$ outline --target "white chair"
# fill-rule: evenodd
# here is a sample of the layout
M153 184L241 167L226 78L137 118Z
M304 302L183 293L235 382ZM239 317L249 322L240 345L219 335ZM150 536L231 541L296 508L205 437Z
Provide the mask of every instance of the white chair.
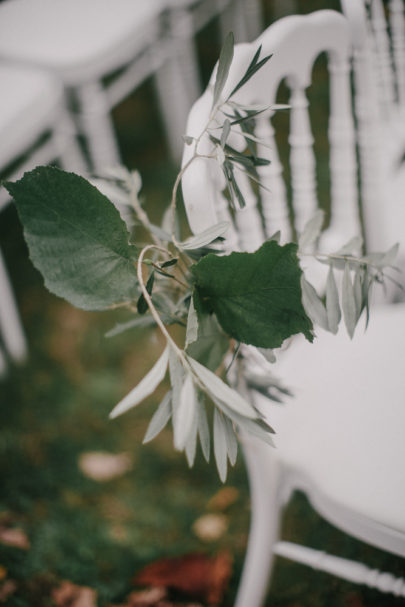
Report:
M222 0L150 0L146 1L120 0L6 0L0 4L0 57L45 68L53 72L62 79L71 103L76 107L78 129L85 137L92 167L97 171L119 164L120 158L110 113L112 109L148 77L155 74L160 104L172 153L175 158L180 157L186 116L192 103L200 93L197 68L192 38L205 21L222 12L231 4L243 4Z
M0 62L0 81L3 93L0 98L0 171L3 178L19 178L25 170L34 168L37 164L45 164L58 159L64 168L81 172L85 170L85 163L75 138L75 132L65 107L63 89L59 81L42 71ZM16 362L22 362L27 356L27 347L12 289L2 255L0 250L0 375L5 372L8 358ZM0 189L0 211L4 208L10 199L5 189Z
M377 248L389 241L403 241L403 227L405 220L405 14L403 0L390 0L383 4L382 0L341 0L342 9L349 22L353 49L353 65L355 85L355 103L358 122L359 147L362 178L362 203L365 210L366 228L369 248ZM390 296L394 299L404 299L404 292L391 288ZM401 250L398 262L405 268L405 252ZM385 214L392 214L396 221L387 222L382 219Z
M405 486L402 466L405 450L401 429L405 421L405 377L402 369L404 357L405 304L375 307L371 312L370 326L364 335L360 330L351 342L343 329L335 336L318 329L314 345L297 338L278 357L278 363L273 367L256 355L251 363L257 374L272 370L295 394L283 406L276 405L252 390L250 396L276 431L276 449L256 440L242 437L251 493L251 527L245 564L236 602L237 607L257 607L262 604L274 554L280 554L352 581L405 597L405 581L341 558L279 540L282 509L294 490L304 490L312 505L326 520L357 538L398 555L405 556ZM241 78L259 45L263 45L262 56L274 53L272 59L233 97L238 103L274 105L279 83L285 78L290 89L290 131L289 140L293 203L299 231L317 206L315 167L306 91L311 82L312 65L320 52L328 52L330 92L329 132L332 214L330 231L323 240L326 247L359 233L357 173L349 71L351 48L349 27L345 18L334 11L320 11L309 15L286 17L271 25L254 44L236 46L232 67L223 94L223 99ZM280 228L284 241L291 236L285 197L285 186L271 122L259 115L255 133L268 140L272 162L260 175L272 193L262 192L260 206L243 178L239 182L247 203L246 209L231 212L222 191L225 185L217 163L209 158L196 158L183 175L183 196L191 230L197 233L221 219L228 219L233 223L227 247L255 250L265 238ZM187 134L195 138L201 134L211 110L213 89L211 85L190 111ZM212 143L203 136L198 150L203 154L212 152ZM184 151L183 164L191 158L192 145ZM388 214L385 221L396 221Z

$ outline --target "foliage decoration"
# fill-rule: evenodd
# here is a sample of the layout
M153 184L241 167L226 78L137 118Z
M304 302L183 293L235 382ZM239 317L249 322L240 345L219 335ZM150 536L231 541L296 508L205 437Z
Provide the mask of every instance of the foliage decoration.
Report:
M276 234L253 253L235 251L225 255L224 242L230 226L223 221L200 233L181 240L176 225L177 193L183 174L197 157L207 157L220 164L229 191L231 206L243 208L245 201L235 176L237 169L261 185L256 167L268 164L269 160L256 156L256 143L266 144L254 135L254 118L268 108L242 106L232 98L269 59L258 49L243 76L226 99L222 98L233 56L233 39L231 34L226 41L219 60L210 119L200 137L185 136L185 144L193 147L193 153L176 178L170 203L160 226L153 225L138 198L140 183L139 174L119 168L93 180L95 185L76 175L51 167L38 167L14 183L4 184L13 197L23 226L32 261L42 274L49 289L78 307L88 310L125 306L133 316L110 331L110 336L140 326L156 327L164 336L167 345L153 367L115 407L109 417L114 418L139 405L168 376L171 385L151 420L143 442L149 442L172 420L175 448L185 453L189 466L193 465L199 441L204 458L209 461L211 444L220 478L226 480L228 462L233 466L237 455L237 437L241 430L272 444L273 431L254 405L254 394L258 392L273 400L282 400L288 391L273 374L271 364L276 359L273 350L299 332L312 342L317 325L336 334L342 317L351 337L363 311L368 315L368 301L372 283L383 281L385 268L392 265L396 252L395 246L388 253L362 255L360 240L353 239L337 252L325 254L316 249L324 221L321 211L310 219L296 243L278 244ZM309 254L329 266L324 294L320 296L301 270L300 258ZM228 137L233 131L243 136L246 146L245 152L238 151L228 144ZM138 225L149 235L149 244L132 244L130 233L136 232ZM208 135L213 147L209 155L198 152L202 135ZM183 326L183 343L179 345L169 332L172 324ZM339 272L343 275L340 290L335 275Z

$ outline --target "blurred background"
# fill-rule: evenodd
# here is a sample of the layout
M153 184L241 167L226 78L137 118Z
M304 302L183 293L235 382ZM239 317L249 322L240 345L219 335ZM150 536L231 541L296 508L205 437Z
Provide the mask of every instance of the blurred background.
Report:
M224 552L231 555L229 587L224 584L220 604L231 607L242 566L249 526L249 502L247 481L242 455L222 486L213 461L207 466L199 452L194 469L189 470L185 458L173 450L171 432L166 430L149 445L140 445L151 415L164 393L163 387L137 409L111 422L107 415L117 401L137 383L161 351L162 341L156 331L136 329L109 339L104 336L116 323L128 319L124 312L87 313L74 308L46 291L40 276L30 262L14 205L4 203L0 223L0 243L21 316L28 347L27 361L19 365L10 362L0 382L1 406L0 455L0 603L12 606L80 605L56 596L53 590L63 579L94 591L86 605L124 604L133 587L131 580L144 566L159 559L198 552L213 557ZM112 116L118 151L125 166L139 171L142 179L141 196L153 221L158 223L169 200L174 179L179 169L179 146L172 142L163 116L161 92L150 73L132 93L114 107ZM266 604L287 607L370 607L399 605L401 600L358 587L278 558ZM357 543L330 527L315 514L303 496L297 495L289 506L284 519L283 537L318 547L326 547L348 558L361 556L372 566L403 574L403 561ZM215 15L193 35L201 88L206 85L221 48L221 24ZM262 0L260 7L262 29L284 14L309 12L323 8L339 8L339 3L313 0ZM321 57L317 64L315 125L324 130L327 113L327 93ZM281 144L287 130L288 114L281 114L277 134ZM328 163L321 136L316 151ZM14 167L4 165L3 177ZM328 196L326 189L323 198L326 209Z

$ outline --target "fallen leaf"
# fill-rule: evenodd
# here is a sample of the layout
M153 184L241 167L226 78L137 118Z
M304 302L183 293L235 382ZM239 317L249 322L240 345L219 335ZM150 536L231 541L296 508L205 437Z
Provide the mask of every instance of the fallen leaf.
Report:
M25 550L28 550L30 547L30 543L28 538L25 532L21 528L16 528L0 527L0 542L4 544Z
M239 499L240 495L239 490L235 487L227 486L222 488L214 494L208 502L207 507L212 510L224 510L235 503Z
M6 601L17 589L17 585L15 581L13 580L7 580L0 584L0 602L2 603Z
M76 585L69 581L64 581L57 588L52 591L52 598L57 607L96 607L97 603L97 598L96 591L88 587Z
M135 576L133 580L134 585L161 587L178 591L192 598L205 601L211 605L218 605L222 599L231 575L232 559L229 552L223 551L215 557L211 557L201 554L191 554L178 557L161 559L148 565Z
M167 589L160 587L153 587L148 589L140 591L134 591L130 593L123 604L119 605L111 606L112 607L154 607L158 605L163 600L167 598Z
M200 517L194 522L192 529L195 535L201 540L205 542L212 542L218 540L226 531L228 527L228 518L222 514L216 514L207 514Z
M125 453L115 454L104 452L85 452L79 458L79 468L85 476L99 482L105 482L122 475L129 471L133 465L130 456Z

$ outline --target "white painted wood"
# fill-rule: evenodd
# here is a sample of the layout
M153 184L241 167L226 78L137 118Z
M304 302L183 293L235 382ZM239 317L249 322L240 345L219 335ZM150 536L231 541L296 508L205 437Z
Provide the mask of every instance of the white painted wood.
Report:
M342 328L336 337L319 329L314 345L298 337L280 353L274 371L295 395L282 406L272 404L261 395L251 393L251 398L275 430L276 449L244 437L244 447L252 498L251 530L241 582L236 599L236 607L260 607L265 596L268 572L273 563L273 551L290 550L288 545L277 543L281 517L281 506L293 490L304 491L319 514L342 530L370 544L405 557L405 487L401 462L405 457L405 446L401 429L405 421L405 378L402 367L405 359L405 304L379 306L372 310L370 325L364 336L361 329L351 342ZM322 240L327 244L348 239L359 231L356 139L360 147L360 171L369 178L361 185L367 230L372 221L367 216L374 211L378 214L379 229L370 232L384 249L390 247L389 231L385 229L386 215L380 194L384 167L378 149L382 130L375 64L370 59L371 47L359 45L354 49L357 131L353 120L349 65L352 51L350 35L357 28L332 11L320 11L311 15L288 17L277 22L265 31L255 45L238 45L224 96L240 78L259 44L263 43L263 53L274 52L272 60L237 96L242 103L275 103L278 84L286 77L291 90L291 138L294 205L298 204L298 225L303 225L305 217L317 205L312 136L308 117L306 89L310 86L313 62L321 51L328 50L331 85L329 132L332 193L332 227ZM219 219L215 194L224 189L224 181L214 160L198 159L183 178L183 194L191 229L198 233ZM285 193L272 125L261 117L257 130L271 145L276 163L260 170L271 192L261 196L261 217L267 235L286 225ZM331 556L294 549L293 556L327 571L334 571L352 581L402 595L404 581ZM210 87L191 109L187 130L190 136L199 136L211 110L212 91ZM232 227L232 239L236 234L243 243L245 225L238 212ZM202 138L202 154L210 153L209 143ZM183 164L191 157L192 151L189 146L184 153ZM247 232L254 234L250 217ZM222 196L221 218L224 214L224 200Z
M269 118L267 115L258 117L255 131L258 138L266 142L266 145L258 144L258 156L270 159L270 165L257 168L261 183L264 187L260 189L261 204L265 229L266 237L271 237L276 231L280 230L282 243L290 240L291 236L291 226L289 217L285 182L283 178L283 167L279 157L275 136L274 128Z
M405 13L403 0L390 0L389 5L389 20L391 32L393 60L395 71L395 80L396 84L397 100L400 106L405 107Z
M373 39L376 65L378 72L379 97L382 104L382 111L387 114L391 114L395 100L395 83L393 71L393 63L390 48L390 40L385 17L383 4L381 0L372 0L370 5L371 23L373 34Z
M353 583L366 585L371 588L377 589L383 592L405 597L405 580L402 578L398 578L388 573L378 571L358 562L328 554L324 552L289 542L282 541L276 544L274 551L277 555L309 566L317 570L332 574Z
M306 222L313 214L317 208L316 182L315 175L315 158L313 148L313 139L308 112L308 103L304 89L296 87L290 80L289 85L293 85L290 99L291 111L290 115L291 125L289 139L290 153L291 181L294 213L295 217L295 226L298 232L302 231Z

